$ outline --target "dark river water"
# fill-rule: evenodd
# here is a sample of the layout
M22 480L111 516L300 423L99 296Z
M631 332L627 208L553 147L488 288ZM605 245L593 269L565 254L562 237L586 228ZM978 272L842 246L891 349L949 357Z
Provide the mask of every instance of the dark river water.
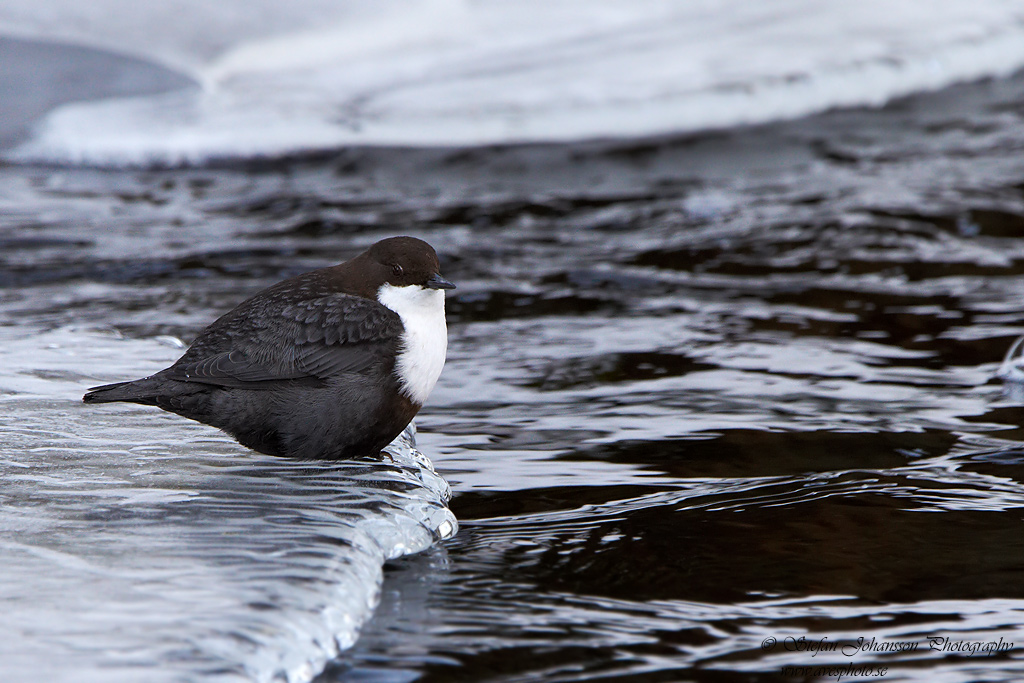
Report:
M345 259L385 235L412 234L432 242L457 290L448 298L449 359L438 386L418 420L419 447L452 485L457 536L386 567L380 606L355 645L321 673L317 681L703 681L850 680L1015 681L1024 671L1024 409L994 377L1009 346L1024 330L1024 75L901 100L877 110L837 111L798 121L675 139L441 150L357 149L317 157L146 171L0 166L0 324L10 337L73 329L116 331L126 339L177 337L188 342L213 318L253 292L284 277ZM117 379L104 367L82 367L79 387ZM161 430L195 430L187 421L160 417Z

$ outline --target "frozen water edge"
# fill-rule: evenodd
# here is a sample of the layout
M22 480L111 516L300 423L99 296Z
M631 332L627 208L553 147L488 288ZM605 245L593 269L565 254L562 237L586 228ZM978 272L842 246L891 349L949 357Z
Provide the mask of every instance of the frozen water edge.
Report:
M150 64L167 66L200 86L157 95L74 102L57 108L39 122L32 138L4 155L12 161L128 165L199 163L218 158L261 158L358 146L451 146L574 141L671 135L793 118L838 107L876 106L898 97L966 81L1010 75L1024 65L1024 16L1015 0L954 0L902 4L897 11L885 0L839 3L822 0L778 0L771 2L666 3L661 0L515 3L420 0L374 3L303 1L283 11L273 2L187 3L171 14L164 6L113 0L84 4L65 0L13 0L0 7L0 33L125 53ZM246 15L245 23L225 18Z
M7 681L152 681L211 680L302 681L312 678L331 657L352 644L378 601L384 561L420 551L457 532L457 522L446 505L451 490L416 446L412 427L386 449L394 461L296 462L252 453L216 430L137 405L84 406L79 397L89 383L144 375L181 352L156 340L126 340L98 332L61 329L29 336L5 334L0 355L0 558L0 601L4 606L0 652Z

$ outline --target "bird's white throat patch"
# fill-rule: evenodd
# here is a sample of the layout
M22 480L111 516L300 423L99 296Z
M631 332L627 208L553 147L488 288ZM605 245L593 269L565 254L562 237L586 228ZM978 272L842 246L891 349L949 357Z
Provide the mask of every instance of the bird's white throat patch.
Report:
M447 346L447 333L444 308L445 292L416 285L400 287L384 284L378 291L377 298L379 302L399 315L404 327L396 369L404 393L414 402L422 405L430 394L444 366Z

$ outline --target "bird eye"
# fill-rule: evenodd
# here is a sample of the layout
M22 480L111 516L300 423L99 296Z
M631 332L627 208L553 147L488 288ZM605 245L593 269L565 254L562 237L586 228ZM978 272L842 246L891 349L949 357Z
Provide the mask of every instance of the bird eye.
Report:
M404 272L402 266L398 264L394 264L392 267L393 273L396 277L402 276Z

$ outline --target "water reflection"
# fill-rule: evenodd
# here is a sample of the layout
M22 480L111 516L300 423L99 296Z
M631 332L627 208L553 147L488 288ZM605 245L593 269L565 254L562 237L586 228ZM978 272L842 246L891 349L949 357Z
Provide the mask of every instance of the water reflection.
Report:
M470 680L509 676L548 680L581 680L600 675L622 680L673 680L675 676L718 681L712 671L779 672L782 666L851 662L841 651L810 660L805 651L783 647L784 638L822 639L849 644L862 638L920 643L912 655L857 651L855 663L887 665L896 681L914 677L925 666L930 675L966 681L984 667L988 678L1013 681L1013 666L1000 675L998 665L1016 659L1011 649L981 663L931 647L932 639L1021 642L1024 593L1006 583L1024 559L1018 524L1006 524L1006 513L1024 507L1024 469L1002 449L927 457L925 449L945 450L949 440L936 435L894 435L889 458L896 466L805 475L685 477L674 490L592 488L581 497L607 501L579 505L581 494L570 488L459 496L455 511L467 521L461 537L448 546L450 568L426 594L400 595L417 606L404 606L403 619L416 622L403 639L389 638L372 622L344 671L414 664L425 680ZM784 470L802 461L816 469L819 450L795 451ZM423 571L414 559L397 567L395 581ZM687 456L712 455L719 439L708 439ZM768 652L761 645L769 636L781 643ZM917 447L916 456L907 464L907 447ZM875 436L874 445L884 451L884 437ZM720 454L731 452L727 437Z

